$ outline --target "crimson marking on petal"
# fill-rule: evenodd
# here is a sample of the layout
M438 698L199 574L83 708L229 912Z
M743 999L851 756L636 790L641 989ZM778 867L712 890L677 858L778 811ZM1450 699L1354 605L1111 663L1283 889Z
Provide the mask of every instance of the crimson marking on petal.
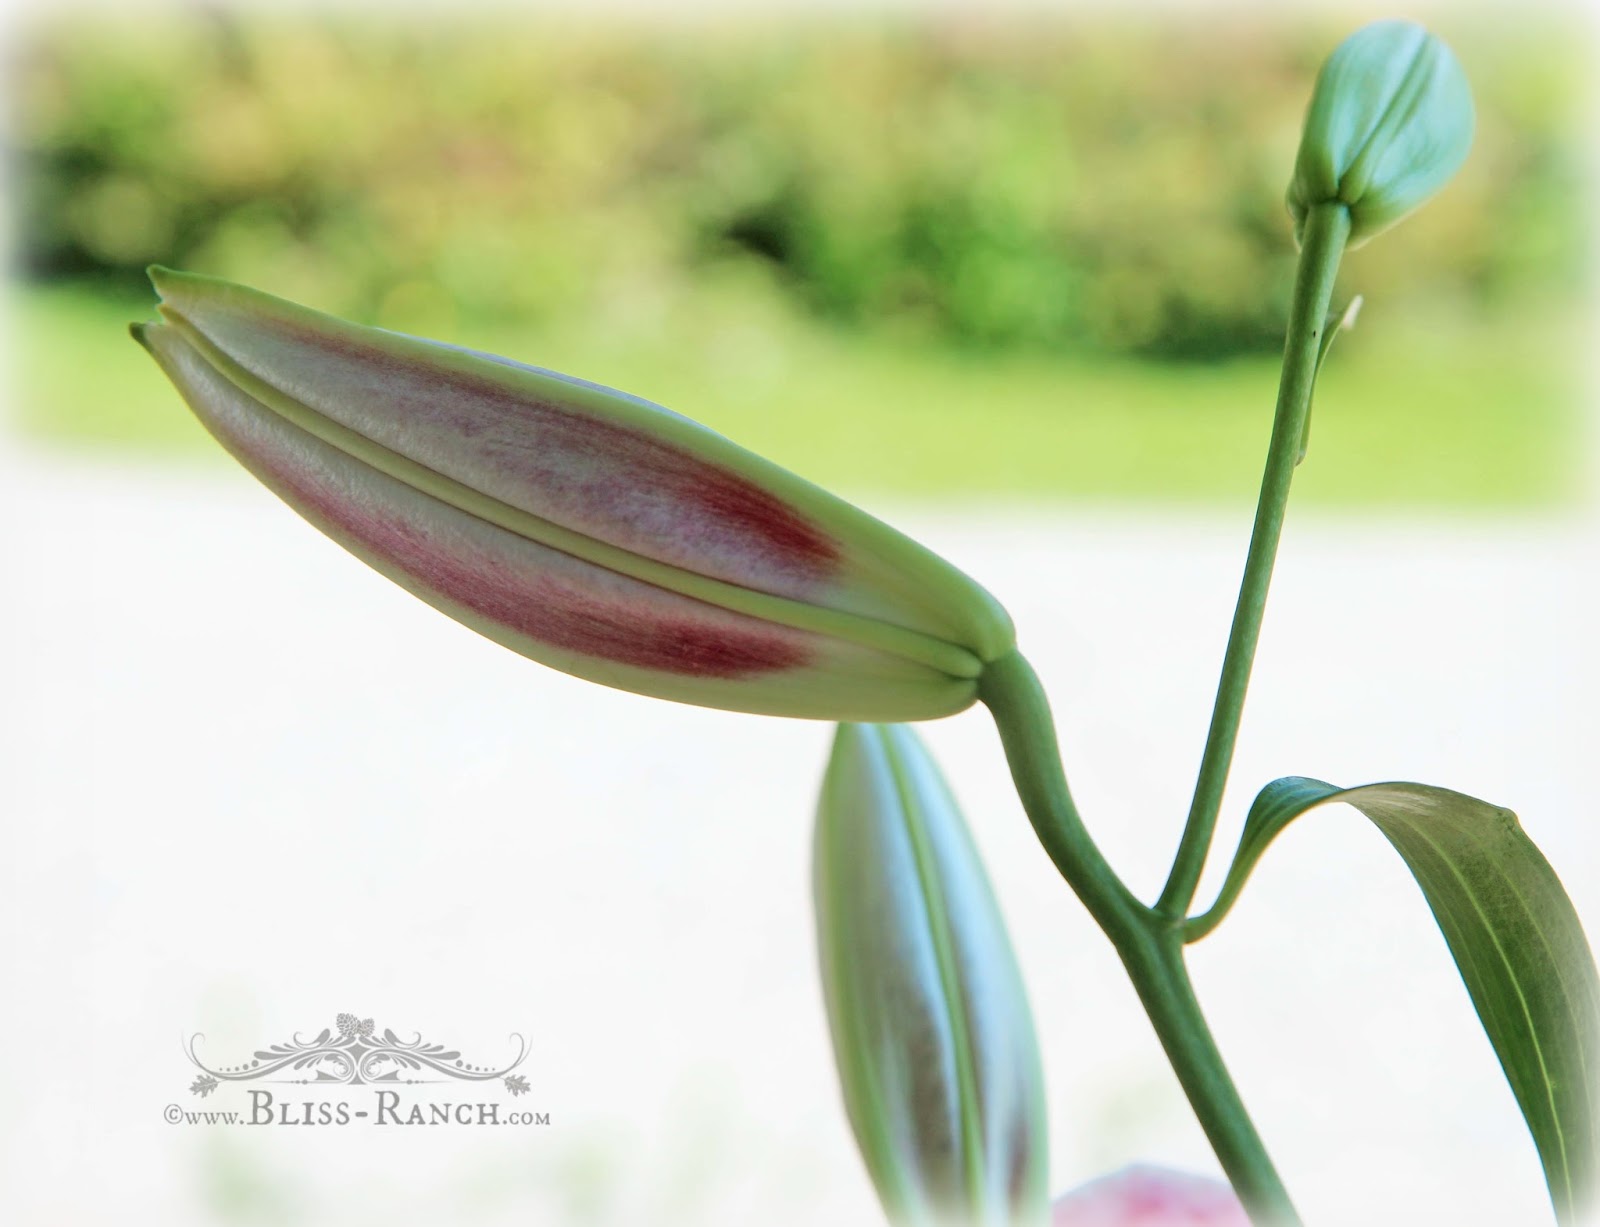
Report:
M440 548L425 529L394 514L360 506L258 453L257 457L301 507L333 525L434 592L515 633L558 648L635 667L706 678L734 678L798 667L806 663L806 651L790 637L632 606L622 600L588 592L572 580L553 572L528 576L477 549L459 555ZM617 582L650 591L642 582L616 577ZM570 560L574 567L590 568L590 564ZM543 551L548 548L530 543L527 548Z
M445 431L532 499L524 503L498 489L483 490L594 536L734 582L750 582L745 566L754 561L759 571L811 583L829 578L842 554L836 541L802 514L757 483L678 446L556 402L511 392L487 377L444 369L286 322L280 325L289 341L370 370L376 396L392 398L393 423L403 430L409 421ZM494 359L515 370L521 364ZM450 475L477 485L461 472Z

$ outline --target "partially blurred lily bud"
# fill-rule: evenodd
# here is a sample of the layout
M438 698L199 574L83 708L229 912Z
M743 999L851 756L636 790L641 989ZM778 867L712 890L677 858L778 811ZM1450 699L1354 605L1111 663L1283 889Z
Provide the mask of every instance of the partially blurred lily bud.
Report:
M970 834L934 762L913 732L901 725L840 727L821 794L815 844L815 905L823 987L845 1105L858 1145L890 1220L897 1226L1039 1224L1045 1222L1048 1157L1041 1068L1030 1011L1006 930Z
M1350 246L1355 246L1401 219L1438 191L1463 163L1472 140L1476 118L1470 88L1460 65L1446 44L1415 23L1387 20L1363 27L1338 46L1320 70L1308 112L1287 201L1299 242L1309 210L1321 203L1340 201L1349 207L1351 218Z
M1229 1185L1214 1180L1154 1166L1135 1165L1101 1178L1068 1193L1054 1203L1050 1227L1250 1227L1249 1217Z
M651 696L746 712L831 719L919 720L950 714L973 703L982 666L1014 646L1011 620L988 593L951 565L865 513L660 406L590 383L484 354L353 324L217 279L154 269L164 323L133 329L206 427L244 466L324 533L435 608L527 657L585 679Z

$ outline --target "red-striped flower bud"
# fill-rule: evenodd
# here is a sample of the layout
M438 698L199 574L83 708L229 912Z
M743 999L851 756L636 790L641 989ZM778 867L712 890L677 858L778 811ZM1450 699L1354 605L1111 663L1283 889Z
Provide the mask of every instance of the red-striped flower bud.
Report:
M209 431L256 476L324 533L434 607L525 656L588 680L672 700L756 713L849 720L919 720L950 714L974 702L978 674L1015 642L1009 618L988 593L954 567L876 519L667 409L594 384L472 351L348 323L222 280L155 269L164 323L133 328Z

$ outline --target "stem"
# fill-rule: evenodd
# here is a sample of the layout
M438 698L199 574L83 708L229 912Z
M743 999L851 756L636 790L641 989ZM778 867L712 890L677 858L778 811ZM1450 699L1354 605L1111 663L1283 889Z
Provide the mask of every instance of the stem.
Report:
M1168 930L1144 942L1117 948L1125 967L1192 1108L1235 1191L1254 1223L1266 1227L1294 1227L1300 1222L1288 1194L1239 1095L1199 1005L1183 959L1181 932Z
M992 711L1024 809L1050 859L1104 931L1117 943L1119 934L1141 931L1149 910L1129 891L1101 853L1081 821L1065 780L1053 718L1045 692L1028 662L1016 651L986 665L979 683L981 699Z
M1331 201L1314 207L1308 217L1294 286L1277 405L1250 544L1191 807L1169 878L1154 908L1168 918L1183 918L1191 905L1210 846L1234 752L1294 470L1305 431L1323 331L1338 268L1351 228L1347 206Z
M1200 1008L1183 959L1184 918L1191 904L1212 838L1236 742L1294 470L1302 449L1333 284L1350 231L1349 209L1337 202L1316 206L1308 215L1294 288L1278 400L1250 544L1194 797L1170 876L1154 909L1141 904L1108 864L1084 826L1068 791L1048 702L1033 670L1016 651L984 668L979 694L994 716L1025 811L1050 858L1115 946L1198 1120L1253 1222L1281 1227L1299 1223L1292 1204L1233 1083Z
M1288 1197L1228 1073L1196 999L1183 962L1181 927L1143 905L1121 881L1087 833L1068 791L1048 699L1026 659L1014 652L986 666L980 682L980 695L994 717L1023 806L1047 854L1115 946L1184 1091L1235 1190L1256 1223L1284 1227L1298 1222Z

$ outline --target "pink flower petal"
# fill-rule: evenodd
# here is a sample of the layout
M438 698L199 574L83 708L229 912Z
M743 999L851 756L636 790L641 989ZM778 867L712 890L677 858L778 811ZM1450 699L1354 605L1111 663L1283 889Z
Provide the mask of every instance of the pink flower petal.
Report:
M1051 1227L1251 1227L1248 1215L1229 1186L1216 1180L1149 1165L1135 1165L1096 1180L1062 1196L1054 1203Z

